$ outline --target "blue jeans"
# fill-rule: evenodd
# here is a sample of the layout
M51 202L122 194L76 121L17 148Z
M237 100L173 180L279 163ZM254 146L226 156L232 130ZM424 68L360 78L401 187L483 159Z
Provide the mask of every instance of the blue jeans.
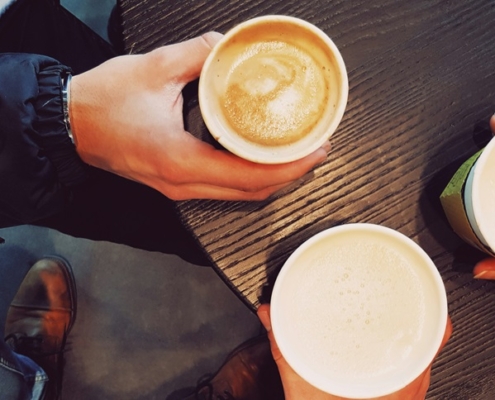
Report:
M47 376L41 368L30 359L22 355L13 352L9 346L3 341L4 325L8 309L24 277L31 266L37 260L22 249L16 247L0 244L0 396L1 400L24 400L31 399L36 400L41 399L43 389L47 380Z
M43 390L48 378L43 370L29 358L14 352L9 347L4 341L0 341L0 391L2 400L38 400L42 399Z

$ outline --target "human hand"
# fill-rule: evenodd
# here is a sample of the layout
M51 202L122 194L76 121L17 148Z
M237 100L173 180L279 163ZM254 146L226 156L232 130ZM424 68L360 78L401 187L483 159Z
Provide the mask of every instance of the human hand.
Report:
M271 329L270 308L269 304L263 304L258 309L258 317L267 331L273 356L279 370L284 390L286 400L299 400L303 399L320 400L345 400L344 398L336 396L323 392L312 386L301 378L289 365L282 356L275 341L273 333ZM375 400L417 400L424 399L430 383L431 364L422 374L406 387L399 391L390 395L372 399ZM452 326L450 318L448 318L445 334L438 352L440 352L452 334Z
M226 151L219 150L199 140L184 130L182 90L186 84L199 76L206 57L221 37L219 33L212 32L188 41L159 48L144 55L127 55L114 58L87 72L73 77L70 92L70 118L78 154L86 163L152 187L172 199L206 198L232 200L258 200L263 199L301 177L326 158L330 146L329 142L304 159L282 165L261 165L244 160Z
M473 272L474 278L479 279L495 280L495 258L486 258L476 264Z

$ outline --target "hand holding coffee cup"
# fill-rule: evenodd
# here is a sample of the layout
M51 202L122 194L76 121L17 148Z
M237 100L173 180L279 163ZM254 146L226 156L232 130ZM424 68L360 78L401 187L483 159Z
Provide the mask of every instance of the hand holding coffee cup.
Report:
M407 237L391 229L371 224L350 224L332 228L317 234L301 245L286 261L276 280L271 301L271 324L273 336L284 359L293 371L310 385L336 398L362 399L377 398L391 398L392 394L412 391L414 387L424 389L423 380L429 374L428 369L449 333L446 292L439 273L431 260L419 246Z
M285 163L303 158L323 145L337 128L344 113L348 94L348 83L345 65L337 48L324 32L305 21L288 16L264 16L247 21L230 30L211 52L202 69L199 86L199 100L202 115L210 132L217 141L234 154L256 163L275 164Z
M257 314L260 320L267 331L273 357L277 365L284 388L285 400L292 400L307 399L316 400L342 400L343 398L332 395L322 391L311 385L299 376L290 366L281 354L272 332L270 316L270 305L264 304L259 307ZM399 391L373 400L417 400L424 399L430 384L431 364L424 372L408 385ZM449 317L442 342L439 351L440 352L448 341L452 333L452 324Z

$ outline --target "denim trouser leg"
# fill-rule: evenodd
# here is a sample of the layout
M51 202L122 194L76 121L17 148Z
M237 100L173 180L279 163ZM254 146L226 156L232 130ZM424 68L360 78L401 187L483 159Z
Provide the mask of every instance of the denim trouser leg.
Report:
M10 348L4 341L0 341L0 392L2 400L38 400L42 398L43 389L48 378L42 369L30 359L24 356L13 352Z
M30 359L26 357L13 352L11 349L3 340L5 320L9 306L23 279L33 262L23 249L3 244L0 247L0 400L15 400L40 399L43 388L47 379L46 375L41 368Z

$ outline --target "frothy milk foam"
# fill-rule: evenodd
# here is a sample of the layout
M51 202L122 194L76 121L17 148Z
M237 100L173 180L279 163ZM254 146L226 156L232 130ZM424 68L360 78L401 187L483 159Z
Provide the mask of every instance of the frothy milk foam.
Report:
M308 339L301 342L301 352L311 359L315 369L329 372L335 379L350 380L377 377L390 373L410 358L415 342L421 338L426 305L420 280L410 262L396 251L377 243L358 240L339 244L331 247L306 267L306 273L297 290L292 307L300 323L293 327L295 336Z
M274 287L272 302L272 323L275 337L282 353L296 372L320 389L339 396L351 398L366 398L382 396L400 389L417 377L431 362L440 344L447 317L447 305L445 291L439 274L431 260L414 242L394 230L370 224L350 224L333 228L316 235L294 252L281 270Z

